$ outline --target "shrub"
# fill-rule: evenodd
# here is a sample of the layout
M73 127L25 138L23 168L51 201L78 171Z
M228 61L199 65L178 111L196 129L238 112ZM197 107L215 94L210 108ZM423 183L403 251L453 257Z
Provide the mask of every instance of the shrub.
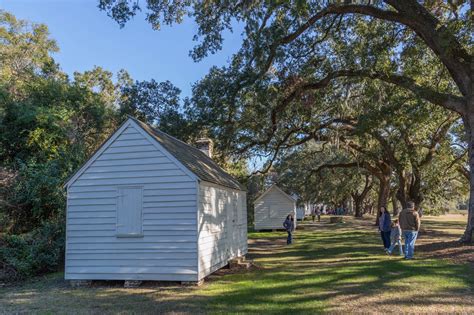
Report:
M3 276L4 280L17 280L36 275L58 270L60 266L62 266L64 254L64 224L59 222L48 222L31 232L19 235L4 235L0 243L0 265L3 266Z
M14 206L4 209L5 213L7 214L11 225L10 234L16 234L27 233L41 227L44 222L53 221L59 218L63 217L63 209L65 209L65 191L61 187L66 176L62 162L60 159L43 163L38 163L33 160L26 163L20 162L19 165L18 175L15 182L12 187L8 202Z

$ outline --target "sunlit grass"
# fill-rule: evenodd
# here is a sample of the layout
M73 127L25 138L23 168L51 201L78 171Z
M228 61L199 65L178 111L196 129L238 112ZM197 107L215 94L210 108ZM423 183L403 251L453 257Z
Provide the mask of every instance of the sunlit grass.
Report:
M453 264L446 261L418 257L413 261L405 261L397 256L386 256L381 249L379 237L374 227L364 221L346 219L346 224L330 225L324 222L296 232L294 245L284 246L285 232L249 232L251 255L260 268L251 271L215 277L200 288L153 285L137 289L125 289L118 286L105 286L81 289L71 289L61 280L62 274L51 275L40 281L27 283L21 286L0 289L0 313L23 312L56 313L157 313L177 312L192 313L287 313L355 312L445 312L474 313L474 273L471 266ZM446 223L435 218L430 218L424 222L424 227L446 233L458 233L462 228L462 222L451 219Z

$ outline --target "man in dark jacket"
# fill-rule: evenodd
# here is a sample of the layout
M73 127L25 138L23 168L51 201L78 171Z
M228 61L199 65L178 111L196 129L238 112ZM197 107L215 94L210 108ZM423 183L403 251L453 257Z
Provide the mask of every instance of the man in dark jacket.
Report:
M417 238L421 223L419 215L417 211L415 211L415 204L412 202L408 202L406 209L403 209L399 215L399 222L405 241L405 259L413 259L415 243Z

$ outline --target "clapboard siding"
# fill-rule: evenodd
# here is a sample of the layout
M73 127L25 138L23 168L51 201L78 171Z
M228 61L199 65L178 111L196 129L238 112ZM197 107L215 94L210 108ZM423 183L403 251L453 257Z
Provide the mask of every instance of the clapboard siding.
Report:
M111 210L113 211L79 211L71 212L69 213L69 217L70 219L83 218L88 218L92 217L97 218L114 218L116 217L115 210Z
M100 156L97 160L99 161L120 160L124 160L136 158L150 158L160 156L165 156L161 154L156 154L156 152L150 151L145 152L135 151L137 152L123 153L105 153Z
M196 183L192 181L187 182L166 183L150 184L146 184L145 191L154 189L163 191L167 190L196 189ZM93 187L89 186L90 187L84 187L72 186L68 188L68 193L75 192L88 192L117 191L113 186L99 186L101 185Z
M173 242L180 243L184 242L189 243L195 241L194 235L175 235L157 236L147 235L146 239L138 238L127 238L126 243L175 243ZM78 243L98 244L115 243L124 244L125 242L124 239L115 237L115 235L103 236L99 238L95 237L87 238L87 236L82 235L78 236L69 236L69 244Z
M109 185L107 186L120 185L130 185L147 184L170 183L180 183L188 181L192 182L193 180L186 175L178 175L174 176L170 175L164 175L166 176L144 177L121 178L91 179L79 179L73 184L78 187L81 186L102 186Z
M121 135L138 134L140 134L137 129L133 126L128 126L122 133ZM143 139L143 138L144 137L140 138Z
M152 152L157 149L152 146L148 144L149 145L137 145L133 144L135 145L124 146L110 147L108 150L107 154L131 153L142 152Z
M227 264L229 260L237 256L245 255L247 251L246 225L246 207L242 201L246 200L245 192L235 190L201 181L199 188L199 197L200 201L199 206L198 226L199 270L199 280L211 273ZM234 217L234 208L237 215ZM245 229L245 235L241 232Z
M133 258L129 259L118 259L114 260L109 258L105 258L103 259L96 259L88 261L88 266L93 267L106 267L110 266L117 267L178 267L195 267L195 262L191 260L181 259L137 259ZM69 262L69 267L79 267L83 266L83 260L79 259L71 259Z
M165 249L157 249L137 250L133 249L119 250L115 249L99 250L91 250L73 250L69 252L72 254L90 254L92 258L95 253L106 254L114 254L109 257L115 257L115 254L129 254L133 254L138 257L138 256L142 257L142 255L149 254L153 253L158 255L167 254L178 254L182 253L191 254L196 256L196 249L178 249L180 250L172 249L173 250Z
M144 197L168 198L176 198L176 196L187 196L191 195L195 193L195 188L185 188L183 189L144 189ZM69 200L78 199L88 199L92 198L99 199L110 198L114 198L118 195L116 189L112 189L107 191L95 191L73 192L69 192ZM193 200L196 200L195 196Z
M146 171L169 170L175 170L180 169L172 163L148 163L150 164L138 165L127 165L126 169L121 165L112 165L96 166L88 168L84 173L85 174L101 173L120 172L125 172Z
M194 274L183 274L161 273L143 273L137 269L130 273L119 273L111 272L107 273L103 272L93 273L89 271L88 272L74 273L70 271L66 270L65 277L66 280L134 280L157 281L194 281L195 277Z
M106 273L123 274L121 273L129 274L133 273L146 274L180 274L193 275L197 273L197 268L179 267L173 267L157 266L151 267L129 266L128 267L110 266L101 267L89 266L72 267L66 266L66 272L71 273Z
M143 227L143 230L146 231L187 231L191 230L195 231L197 225L193 224L177 224L173 226L165 225L147 225Z
M197 230L197 181L163 151L159 150L152 140L130 125L94 160L68 188L67 231L67 246L65 275L66 279L106 279L128 280L132 279L188 281L196 281L198 277ZM143 237L116 237L118 187L125 186L143 187L143 202L142 221Z
M89 179L97 180L106 179L104 180L111 179L118 179L125 178L123 179L135 178L139 177L141 179L145 177L150 177L154 178L176 176L187 176L182 171L176 168L176 169L167 170L163 169L162 170L144 171L127 171L129 170L121 171L116 171L97 173L85 173L81 176L81 180L91 180Z
M293 213L296 217L296 206L295 201L290 200L287 196L278 189L272 186L262 197L256 200L254 210L255 230L270 229L283 229L283 223L286 217L289 213Z
M131 252L132 253L117 253L112 256L107 253L73 253L69 254L70 260L104 260L104 259L113 261L130 260L134 260L138 261L145 260L150 260L158 262L162 260L175 260L180 259L189 260L195 258L195 253L191 252L187 253L168 253L160 252L162 253L152 252L141 252L139 256L135 253Z
M108 153L114 152L112 151L114 150L109 150L115 148L124 147L128 148L137 146L142 147L147 151L153 149L153 146L148 146L151 144L149 140L143 139L137 139L133 140L125 139L120 138L122 139L118 139L112 144L111 145L108 151ZM138 148L137 151L139 151Z
M83 250L94 249L98 250L115 249L130 249L134 250L147 249L161 249L165 250L182 249L196 249L196 243L194 242L190 244L185 242L179 243L173 242L172 244L166 243L146 242L132 242L128 241L124 238L120 240L124 242L98 243L92 243L89 239L84 239L82 243L73 243L69 239L68 249L73 250Z
M115 227L111 230L69 230L68 237L85 237L83 238L92 237L116 237L115 232ZM195 236L195 231L189 230L191 231L183 230L159 230L157 231L147 230L146 236Z
M94 166L96 167L111 166L120 166L141 165L148 164L153 165L169 163L170 162L168 158L164 156L160 156L158 157L149 157L151 158L140 157L127 159L105 160L97 160L94 162Z
M119 140L116 142L120 141L133 140L143 140L143 136L139 133L135 133L128 134L124 132L121 136Z
M145 213L144 215L144 219L149 220L167 220L171 219L178 220L184 220L190 217L188 213L176 213L170 212L168 213Z
M72 204L68 205L70 206L72 210L87 210L87 207L91 208L91 210L95 210L97 209L93 207L100 206L105 206L105 208L107 208L106 206L112 206L110 210L114 210L117 203L116 198L118 197L110 198L96 198L92 197L88 199L71 199L68 201ZM117 193L115 190L115 194L117 197ZM110 209L104 209L104 211L106 211Z
M87 211L116 211L116 206L115 204L111 205L103 205L92 204L88 205L74 205L68 206L68 213L80 211L78 212Z

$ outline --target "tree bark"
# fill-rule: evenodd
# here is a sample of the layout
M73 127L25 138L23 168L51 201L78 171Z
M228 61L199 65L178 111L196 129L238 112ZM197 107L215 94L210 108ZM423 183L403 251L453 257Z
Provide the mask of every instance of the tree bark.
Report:
M474 226L474 111L473 113L469 113L463 116L463 120L465 127L466 134L469 148L469 170L470 176L469 180L470 186L470 191L468 211L468 218L466 228L464 233L460 240L463 242L471 242ZM474 103L474 99L470 104Z
M400 203L402 208L406 208L407 206L408 198L406 189L407 185L407 180L404 173L399 171L398 173L397 171L398 177L398 188L396 194L396 196Z
M420 206L424 199L423 194L421 190L421 176L419 170L415 170L412 174L406 174L405 171L398 172L398 176L399 184L396 195L397 199L400 201L402 208L406 208L409 201L415 202L416 209ZM416 166L411 166L414 168Z
M352 200L354 201L355 207L355 217L362 217L364 213L363 205L367 195L372 188L372 178L370 175L366 175L365 178L365 183L364 187L360 193L357 190L352 193L351 194Z
M363 204L361 198L360 198L355 199L354 197L355 211L355 217L363 217Z
M391 193L392 204L393 210L393 214L394 216L398 216L400 209L398 207L396 195L396 193L397 192L393 191Z
M382 206L386 208L387 206L388 201L390 192L389 182L389 178L385 178L380 179L379 187L378 204L377 202L378 211Z
M376 213L376 225L378 225L379 221L379 215L380 209L382 206L386 208L387 208L387 205L390 194L390 177L388 176L380 176L379 179L379 186L378 197Z

